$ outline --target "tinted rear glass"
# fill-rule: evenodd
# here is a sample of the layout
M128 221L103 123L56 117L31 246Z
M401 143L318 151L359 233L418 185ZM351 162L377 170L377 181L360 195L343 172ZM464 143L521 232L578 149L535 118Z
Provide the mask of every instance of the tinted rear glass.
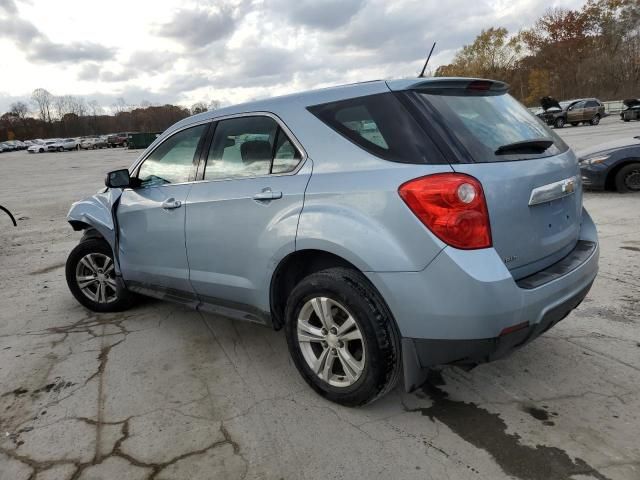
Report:
M473 162L494 162L549 157L566 151L568 147L547 125L507 93L496 94L492 93L465 92L455 88L451 93L441 90L436 93L417 93L424 103L427 116L436 115L441 117L446 128L466 149L471 154ZM498 149L507 145L540 139L548 139L554 142L546 151L539 153L513 152L506 154L495 154Z
M309 111L331 128L364 150L386 160L403 163L426 164L447 163L435 148L428 137L412 116L395 97L393 93L382 93L308 107Z

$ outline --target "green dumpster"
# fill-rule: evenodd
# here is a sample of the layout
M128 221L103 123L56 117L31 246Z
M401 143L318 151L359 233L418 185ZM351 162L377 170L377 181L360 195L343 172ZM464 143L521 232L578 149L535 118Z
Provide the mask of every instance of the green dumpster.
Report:
M128 135L128 149L143 149L148 147L162 132L145 132L141 133L132 133Z

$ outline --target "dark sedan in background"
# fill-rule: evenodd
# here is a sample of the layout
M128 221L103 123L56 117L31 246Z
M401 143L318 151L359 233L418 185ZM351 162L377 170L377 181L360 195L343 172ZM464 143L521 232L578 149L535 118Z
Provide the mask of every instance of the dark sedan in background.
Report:
M619 192L640 192L640 136L636 136L630 139L619 140L599 145L589 149L578 152L579 162L583 184L585 188L615 190Z

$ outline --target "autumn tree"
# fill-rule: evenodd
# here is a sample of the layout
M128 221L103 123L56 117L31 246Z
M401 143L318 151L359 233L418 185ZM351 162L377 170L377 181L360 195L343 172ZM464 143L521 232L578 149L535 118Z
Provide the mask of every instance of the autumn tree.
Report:
M522 52L522 43L519 35L511 36L506 28L492 28L482 31L470 45L465 45L455 56L452 63L436 69L436 76L466 76L496 78L502 77L515 68Z

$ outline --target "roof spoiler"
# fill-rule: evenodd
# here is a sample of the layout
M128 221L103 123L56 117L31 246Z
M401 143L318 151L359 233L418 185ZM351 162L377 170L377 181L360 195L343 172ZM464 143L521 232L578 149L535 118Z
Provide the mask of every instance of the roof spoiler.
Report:
M432 77L423 79L410 79L391 81L386 82L391 90L416 90L425 92L442 93L453 90L480 93L500 94L505 93L509 90L509 85L504 82L495 80L475 78L445 77Z

